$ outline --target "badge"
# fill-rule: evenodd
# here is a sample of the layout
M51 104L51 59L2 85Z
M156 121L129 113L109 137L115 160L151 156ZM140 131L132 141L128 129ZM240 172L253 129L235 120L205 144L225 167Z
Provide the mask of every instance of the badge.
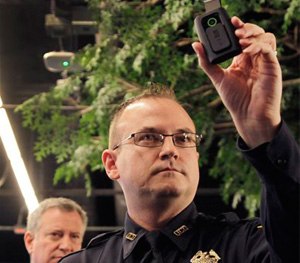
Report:
M127 234L125 238L131 241L133 241L137 236L137 235L131 232L127 233Z
M190 229L185 225L183 225L177 229L173 232L174 234L175 235L179 237L180 236L184 233Z
M211 249L209 252L202 252L201 250L196 253L190 261L192 263L216 263L221 259L215 251Z

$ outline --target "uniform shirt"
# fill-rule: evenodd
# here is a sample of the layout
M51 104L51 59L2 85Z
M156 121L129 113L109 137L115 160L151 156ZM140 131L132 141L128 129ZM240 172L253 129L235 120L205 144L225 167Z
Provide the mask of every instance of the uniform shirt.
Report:
M192 203L174 218L170 220L166 226L158 231L149 232L137 225L126 215L124 228L114 232L102 234L91 240L87 247L64 258L61 262L84 263L117 263L121 262L130 263L163 262L182 263L186 262L199 263L292 263L299 263L299 177L300 157L298 145L290 134L284 122L277 135L270 143L266 143L250 151L242 140L238 140L238 146L245 156L254 166L260 175L263 185L261 217L249 220L240 220L233 212L214 217L208 216L197 212L195 204ZM154 252L157 259L149 262L148 255ZM150 244L147 240L156 240L155 244Z

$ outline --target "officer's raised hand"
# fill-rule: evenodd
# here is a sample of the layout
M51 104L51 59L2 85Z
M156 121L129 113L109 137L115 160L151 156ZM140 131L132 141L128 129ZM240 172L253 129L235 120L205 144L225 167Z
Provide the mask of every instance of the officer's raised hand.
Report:
M224 69L218 65L210 64L207 60L202 44L198 42L193 43L193 47L198 57L200 67L204 70L213 83L219 94L224 104L230 112L238 132L250 148L271 140L274 136L281 121L280 112L280 103L282 91L282 79L280 66L276 54L276 40L273 34L267 33L260 27L256 25L242 22L239 18L234 17L230 20L236 29L235 33L243 49L242 53L234 58L231 64L228 68Z

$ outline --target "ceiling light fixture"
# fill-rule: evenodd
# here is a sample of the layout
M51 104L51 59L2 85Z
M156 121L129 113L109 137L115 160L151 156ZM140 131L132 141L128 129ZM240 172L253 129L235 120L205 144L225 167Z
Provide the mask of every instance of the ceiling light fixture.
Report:
M0 97L0 137L4 146L6 152L20 189L26 204L28 211L31 212L38 206L38 200L32 185L26 168L19 149L17 142L6 111L3 107L1 96Z

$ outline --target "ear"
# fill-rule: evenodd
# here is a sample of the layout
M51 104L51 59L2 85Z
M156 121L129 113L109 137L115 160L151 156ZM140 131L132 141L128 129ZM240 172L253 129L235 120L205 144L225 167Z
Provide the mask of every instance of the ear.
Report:
M103 151L102 156L102 162L105 168L107 174L110 179L115 180L119 179L120 178L118 169L116 163L116 155L114 151L107 149Z
M32 253L33 247L33 242L34 238L33 234L29 231L26 231L24 235L24 240L25 246L29 255Z

